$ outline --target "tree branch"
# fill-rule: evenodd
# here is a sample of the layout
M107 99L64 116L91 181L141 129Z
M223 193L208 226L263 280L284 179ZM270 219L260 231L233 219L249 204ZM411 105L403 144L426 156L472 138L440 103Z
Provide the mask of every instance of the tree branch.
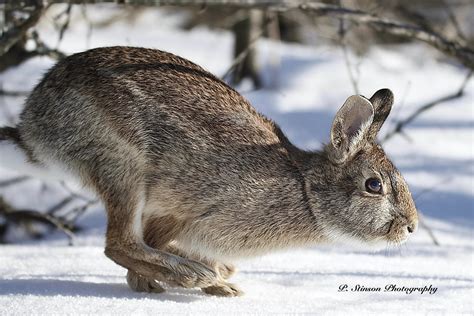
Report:
M11 28L2 34L0 38L0 56L1 56L8 52L10 48L18 42L25 36L28 29L35 25L38 21L43 11L43 5L37 5L38 1L35 1L35 6L29 17L19 24Z
M353 87L354 91L355 94L359 94L358 78L356 78L356 74L354 74L352 66L349 57L349 53L346 41L346 29L344 23L344 19L339 19L339 43L342 49L344 59L349 77L350 80ZM356 68L357 76L358 77L359 77L359 73Z
M265 28L272 22L277 18L274 16L267 16L263 22L262 29L249 40L247 47L243 50L236 56L227 70L221 77L224 82L244 61L254 47L258 40L262 37L265 32Z
M440 246L440 244L438 240L435 236L432 230L426 223L424 220L424 215L423 217L420 211L418 211L418 220L419 224L422 228L426 230L434 245L439 246Z
M439 104L462 97L464 95L464 91L467 84L473 73L472 69L467 75L463 81L459 89L455 92L432 101L420 107L409 116L403 120L399 121L391 131L386 134L382 141L383 143L398 133L403 133L404 127L413 121L417 117L424 112L433 107Z
M359 10L353 10L342 7L329 5L318 3L309 3L300 5L301 9L316 13L322 15L327 15L340 18L344 18L359 23L364 23L380 31L394 35L418 40L426 43L444 53L457 59L463 64L470 69L474 69L474 50L471 48L460 43L459 41L447 39L437 32L428 30L420 26L412 24L404 24L397 21L381 18L375 15Z
M42 213L37 211L29 210L18 210L14 209L11 205L6 202L0 196L0 215L2 215L8 223L21 223L25 224L30 223L38 223L52 227L56 228L66 234L69 240L69 244L72 244L74 238L74 234L72 230L60 219L47 213ZM2 228L2 234L6 234L5 233L8 227L5 224ZM3 236L0 236L0 242L2 242Z
M21 176L17 177L1 181L0 182L0 188L3 188L20 183L30 179L30 177L26 176Z
M248 9L257 8L284 12L290 10L300 9L308 13L324 16L329 16L340 19L346 19L354 22L367 24L379 31L411 39L415 39L426 43L440 51L455 58L464 65L470 69L474 69L474 50L470 47L463 44L458 39L450 40L439 33L416 24L407 24L391 19L386 19L370 13L361 10L307 0L67 0L41 0L45 3L66 3L75 4L114 3L136 5L148 5L161 6L165 5L184 6L221 6L225 5Z

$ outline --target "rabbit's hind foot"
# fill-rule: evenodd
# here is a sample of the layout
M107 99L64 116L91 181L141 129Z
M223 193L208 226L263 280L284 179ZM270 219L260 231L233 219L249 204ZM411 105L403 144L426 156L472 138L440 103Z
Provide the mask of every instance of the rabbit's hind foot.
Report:
M203 288L202 289L203 292L207 294L218 296L227 297L232 297L241 296L245 293L242 291L234 284L226 282L221 282L215 285Z
M132 290L137 292L156 293L161 293L165 291L165 290L156 280L144 277L135 272L131 270L128 270L126 278L127 282L129 286Z
M162 293L166 291L158 282L158 280L142 276L132 270L128 270L126 279L129 286L132 290L137 292L154 293ZM236 285L222 281L215 285L210 286L202 288L202 290L204 293L217 296L228 297L242 296L243 293ZM167 282L170 283L174 283L175 285L179 285L183 284L183 281L174 280L174 282ZM165 280L162 281L166 282Z

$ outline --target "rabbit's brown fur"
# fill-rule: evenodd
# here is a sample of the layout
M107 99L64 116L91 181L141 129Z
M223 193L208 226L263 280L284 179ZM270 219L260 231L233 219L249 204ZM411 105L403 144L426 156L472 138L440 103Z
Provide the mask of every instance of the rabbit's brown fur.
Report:
M304 152L291 144L277 125L257 112L241 95L211 74L191 62L166 52L141 48L112 47L95 49L73 55L60 62L48 72L29 97L14 139L4 132L4 138L20 144L31 164L46 170L60 168L62 172L78 177L102 197L108 214L105 255L129 270L127 281L137 291L162 292L163 288L154 280L186 287L201 287L206 293L228 296L240 295L240 291L225 280L233 271L233 266L221 264L235 258L259 254L272 250L346 238L370 243L375 241L402 242L406 237L408 226L412 231L416 225L416 210L405 182L374 138L389 113L393 98L389 90L380 90L368 101L361 97L351 97L337 115L331 133L331 142L320 152ZM364 187L365 179L376 176L383 182L383 194L368 194Z

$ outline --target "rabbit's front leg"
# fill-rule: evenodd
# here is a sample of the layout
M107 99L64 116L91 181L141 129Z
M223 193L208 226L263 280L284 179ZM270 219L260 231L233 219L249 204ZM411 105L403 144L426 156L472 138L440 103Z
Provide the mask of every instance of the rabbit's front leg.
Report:
M229 279L233 275L234 275L236 271L235 267L231 264L221 262L204 258L199 258L192 256L173 244L168 244L165 249L166 252L174 254L181 257L196 260L214 269L222 279Z
M235 267L232 265L208 259L198 259L191 256L173 244L169 244L166 248L167 252L175 254L181 257L194 259L198 260L207 266L212 267L218 274L220 280L217 284L210 286L202 288L202 291L208 294L219 296L240 296L244 294L236 285L225 281L232 276L235 272Z

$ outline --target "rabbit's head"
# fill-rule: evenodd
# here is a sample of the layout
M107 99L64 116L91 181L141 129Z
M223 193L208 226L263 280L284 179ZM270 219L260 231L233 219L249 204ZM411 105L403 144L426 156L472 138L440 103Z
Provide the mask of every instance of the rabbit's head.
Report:
M350 96L337 113L332 125L330 141L325 147L323 154L328 169L323 177L310 179L310 188L318 197L312 201L319 204L317 208L324 211L320 216L325 216L325 231L330 238L357 241L367 244L393 243L398 244L403 243L417 227L417 212L408 186L400 173L386 155L381 147L376 141L377 134L390 112L393 101L393 93L387 89L378 90L370 99L359 96Z

